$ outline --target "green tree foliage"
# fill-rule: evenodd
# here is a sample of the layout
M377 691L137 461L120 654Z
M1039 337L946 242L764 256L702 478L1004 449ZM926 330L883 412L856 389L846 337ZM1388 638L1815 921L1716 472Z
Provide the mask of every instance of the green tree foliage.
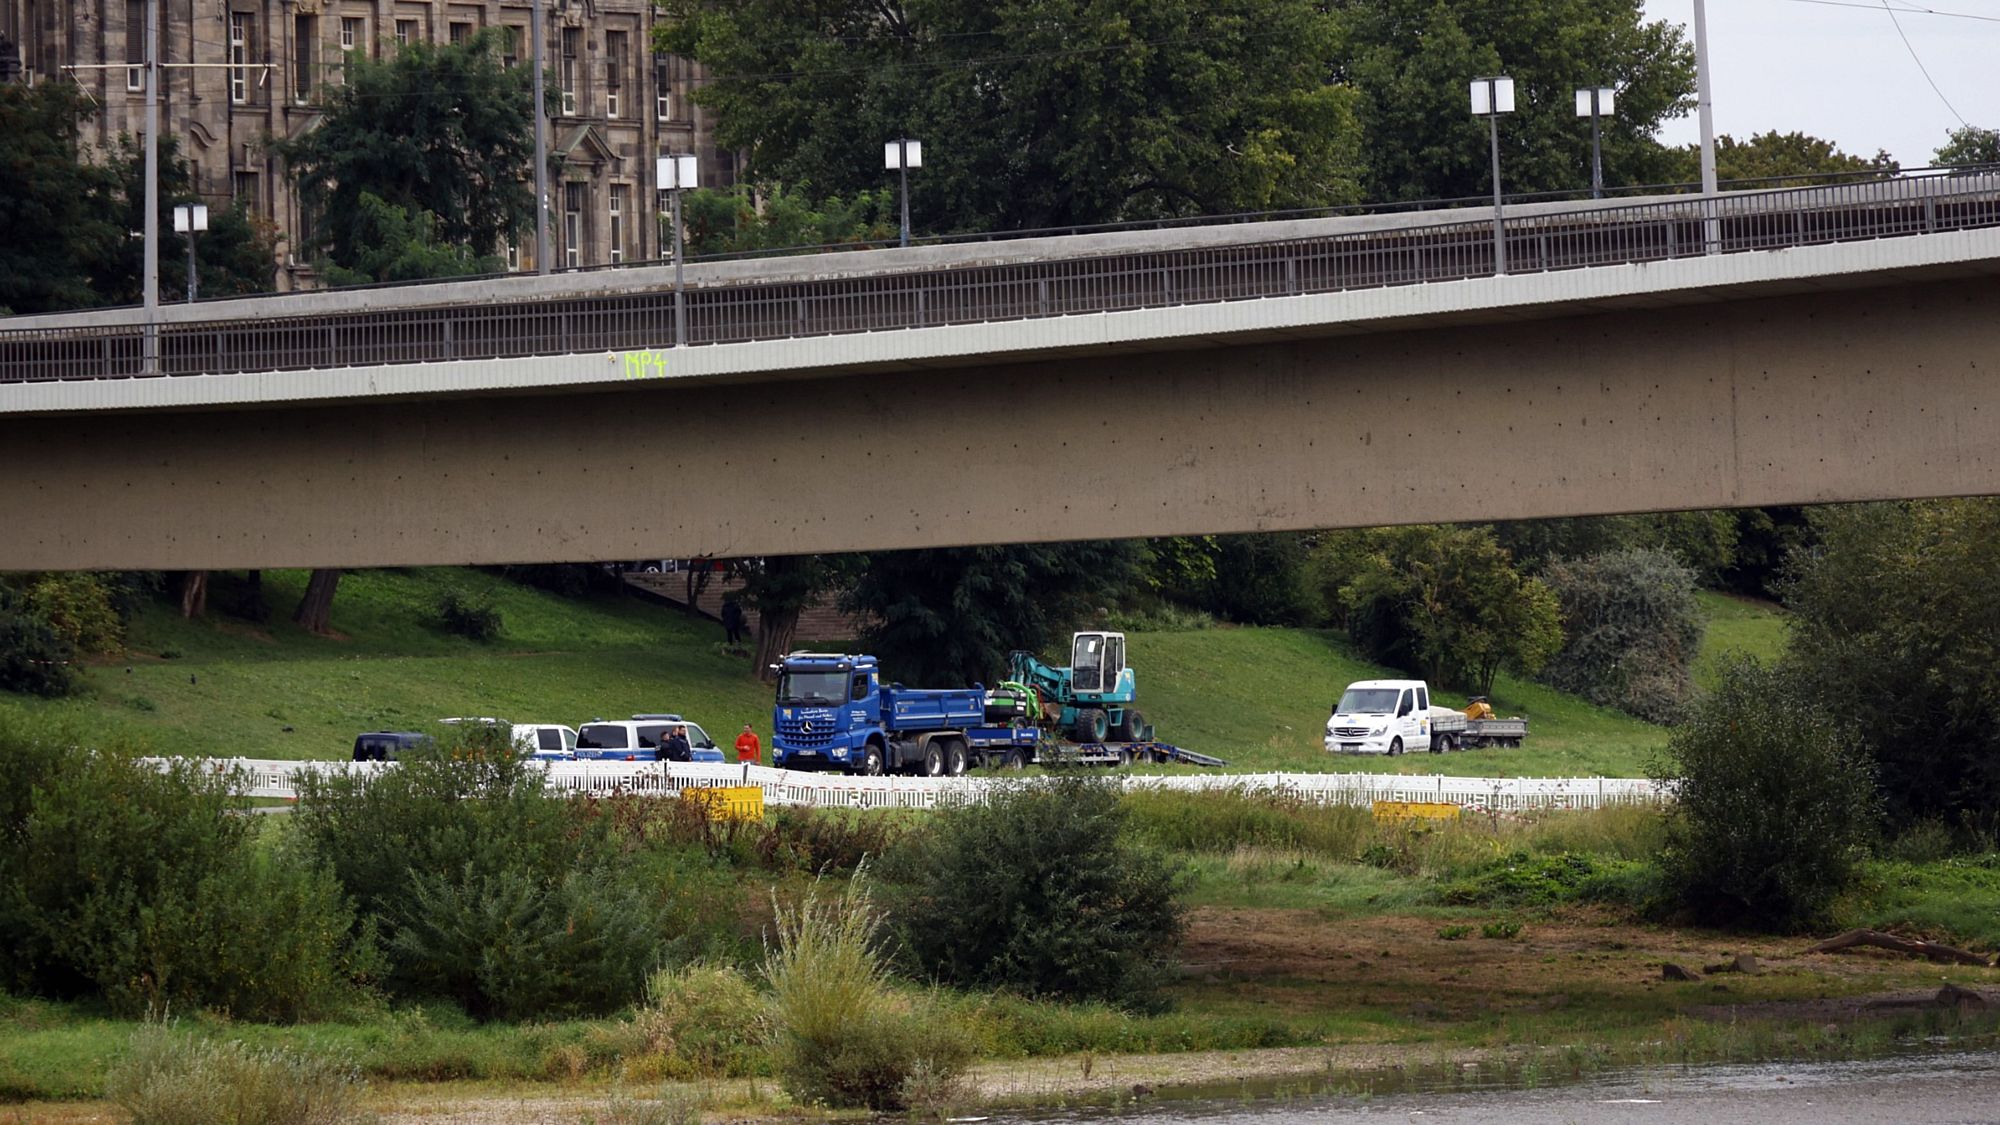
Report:
M274 290L277 228L254 217L241 201L209 209L209 228L196 236L197 277L202 298L263 293ZM179 203L198 202L189 165L180 155L178 138L162 134L159 158L159 271L162 301L183 300L187 281L187 235L174 232L174 209ZM113 179L112 220L123 231L143 230L145 189L143 144L131 135L121 135L109 156L108 170ZM98 299L105 304L143 303L144 240L125 237L108 244L106 257L93 266Z
M802 192L775 186L754 191L744 184L728 190L702 189L686 193L683 198L683 222L687 230L685 248L689 255L740 253L784 248L892 242L898 237L899 218L893 189L862 191L849 198L831 197L814 203Z
M1496 538L1523 569L1538 574L1555 562L1621 550L1645 548L1665 550L1707 582L1738 563L1738 541L1745 525L1740 513L1720 510L1583 517L1570 517L1525 521L1505 521L1492 526Z
M391 204L366 190L356 198L357 212L353 219L354 245L346 266L328 260L319 265L325 281L332 286L417 280L499 273L505 268L500 257L476 255L464 244L441 242L434 215Z
M753 668L761 679L775 679L769 667L790 651L800 615L809 606L850 583L865 561L857 555L831 555L827 556L773 556L739 568L745 582L738 595L746 610L757 614L757 643L754 647Z
M109 258L130 228L117 225L109 202L114 189L108 170L88 164L80 148L80 129L93 111L79 85L54 81L35 84L0 83L0 312L33 313L101 304L91 266Z
M1322 614L1319 596L1306 570L1310 552L1304 537L1291 533L1253 533L1160 540L1151 543L1145 572L1151 584L1161 595L1233 622L1264 625L1302 625L1318 620Z
M2000 163L2000 130L1968 125L1951 132L1947 143L1936 150L1933 157L1934 163L1940 166L1967 166Z
M1543 581L1519 574L1490 531L1482 527L1413 526L1330 533L1323 537L1313 559L1314 576L1335 616L1373 660L1419 672L1433 684L1490 694L1495 676L1503 669L1530 676L1539 670L1562 644L1559 604Z
M1688 721L1675 731L1654 776L1677 788L1661 860L1673 897L1701 921L1803 929L1823 920L1835 897L1853 885L1878 818L1877 799L1851 711L1826 709L1794 675L1747 661L1725 667L1718 685L1696 704Z
M286 1020L334 1014L354 998L353 981L372 972L372 951L339 887L325 870L294 850L262 848L251 837L252 820L224 815L231 802L231 779L185 760L162 771L119 749L82 749L60 731L0 719L0 979L13 992L63 998L99 995L121 1014L134 1015L153 1009L217 1010L245 1018Z
M1722 181L1786 180L1792 186L1851 179L1854 173L1872 172L1890 174L1898 170L1898 163L1882 150L1870 159L1841 151L1835 143L1800 132L1780 133L1774 130L1754 135L1742 142L1727 133L1716 138L1717 177ZM1692 145L1675 150L1674 178L1681 182L1694 182L1700 178L1699 147Z
M2000 599L2000 504L1987 499L1826 508L1811 514L1821 542L1801 557L1785 593L1795 621L1785 661L1801 674L1819 710L1867 718L1858 725L1863 746L1875 765L1891 822L1900 828L1928 819L1990 827L2000 821L2000 693Z
M25 592L0 583L0 690L50 698L71 694L81 685L75 669L76 653L75 643L63 635L49 620L46 614L37 610Z
M1126 816L1115 783L1073 775L1000 789L983 805L961 805L939 813L920 835L887 855L879 868L894 934L911 967L924 976L962 987L993 988L1070 1000L1099 1000L1138 1010L1157 1010L1167 1002L1163 992L1184 927L1184 911L1177 899L1184 876L1162 851L1131 841L1123 832Z
M1542 672L1542 679L1559 689L1655 722L1672 722L1679 718L1694 689L1688 669L1701 640L1704 619L1695 595L1695 573L1664 550L1635 548L1554 563L1543 574L1562 606L1563 646Z
M273 140L272 149L286 161L315 234L307 250L322 250L335 265L356 270L385 218L364 204L367 193L409 216L432 216L435 241L465 248L475 258L489 257L533 219L532 165L533 123L530 68L503 69L497 54L498 31L489 29L458 45L411 43L382 59L352 58L344 85L329 90L320 126L295 138Z
M863 644L881 659L888 675L907 684L947 685L996 682L1012 649L1045 650L1065 639L1065 634L1093 610L1115 602L1137 581L1144 549L1134 541L1087 541L1073 543L915 550L872 554L841 603L848 611L866 615Z
M713 875L684 865L678 852L662 849L628 849L606 821L544 785L544 776L497 730L475 728L430 749L408 753L395 769L375 777L315 776L301 785L297 830L311 853L327 863L381 938L390 961L385 983L401 995L448 997L478 1018L523 1018L548 1013L603 1013L639 998L647 971L700 950L717 906Z
M1491 191L1487 122L1469 114L1468 81L1475 76L1507 74L1516 81L1517 108L1500 126L1504 188L1511 192L1588 189L1591 157L1589 126L1574 115L1573 90L1609 84L1619 90L1615 117L1604 122L1603 149L1608 184L1659 183L1670 164L1668 154L1652 137L1660 122L1693 108L1693 52L1677 26L1644 18L1641 0L1553 0L1541 3L1448 4L1440 0L1358 0L1344 6L1349 39L1337 73L1359 91L1368 164L1367 199L1398 200L1472 196Z
M1181 0L1110 4L1097 0L837 0L807 7L782 0L666 0L660 47L700 60L712 77L697 98L718 113L720 143L749 152L749 177L844 198L883 187L882 144L901 135L927 140L923 168L911 176L913 224L922 230L1035 228L1128 219L1340 203L1356 198L1360 161L1352 91L1328 81L1328 62L1339 50L1339 18L1309 0L1249 0L1227 8Z

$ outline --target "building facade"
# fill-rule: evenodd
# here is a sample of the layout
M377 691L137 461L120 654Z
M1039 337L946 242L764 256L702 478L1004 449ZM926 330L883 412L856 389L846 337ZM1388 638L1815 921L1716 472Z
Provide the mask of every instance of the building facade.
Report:
M527 0L155 0L160 6L162 132L178 137L199 195L214 207L239 199L280 231L278 287L310 287L313 273L291 238L301 230L301 214L284 168L265 142L271 137L295 137L318 123L323 96L339 85L350 58L381 57L410 42L459 43L484 28L501 28L503 61L510 67L530 64L532 9ZM700 69L690 61L650 50L655 16L651 0L544 0L544 52L561 108L549 125L549 148L562 162L550 183L551 268L599 265L661 257L661 197L655 187L655 156L667 153L696 152L703 186L726 186L736 179L733 154L716 150L710 115L692 101ZM0 0L0 52L14 60L16 81L76 81L100 106L89 138L101 146L144 129L146 0ZM509 269L535 270L533 233L506 250Z

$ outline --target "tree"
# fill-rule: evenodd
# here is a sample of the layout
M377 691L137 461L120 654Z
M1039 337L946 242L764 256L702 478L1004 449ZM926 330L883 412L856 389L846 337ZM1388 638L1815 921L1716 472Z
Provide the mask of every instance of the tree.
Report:
M1542 678L1556 688L1655 722L1678 720L1694 688L1688 670L1703 635L1703 614L1695 595L1695 572L1662 549L1634 548L1553 563L1543 575L1562 606L1563 646L1542 672Z
M1503 669L1532 676L1563 642L1555 596L1540 580L1519 574L1487 528L1420 525L1329 534L1316 550L1316 572L1330 602L1340 602L1349 631L1371 658L1394 666L1418 670L1434 684L1490 694L1495 676Z
M33 85L0 82L0 312L35 313L102 304L91 266L110 257L129 229L116 224L109 202L115 189L108 170L85 163L80 147L80 129L93 112L80 86L51 80Z
M1342 203L1356 198L1360 160L1352 91L1328 81L1328 62L1338 50L1339 18L1312 0L1254 0L1226 9L1187 0L1152 0L1114 5L1086 0L833 0L810 6L782 0L666 0L658 47L699 60L711 78L696 97L718 114L720 144L749 152L749 178L790 185L817 198L853 196L882 187L881 144L896 136L929 137L922 170L911 178L913 223L923 230L1034 228L1169 216Z
M1782 133L1773 130L1739 141L1727 133L1716 138L1717 177L1722 181L1785 181L1772 186L1798 186L1851 179L1855 173L1894 174L1899 164L1884 150L1869 159L1841 151L1835 143L1800 132ZM1690 183L1700 177L1699 146L1691 145L1675 150L1675 179Z
M209 227L196 238L197 271L200 296L213 297L266 293L275 289L276 228L252 215L241 200L227 206L210 208ZM186 293L186 235L174 232L174 207L199 200L194 190L191 167L179 154L178 138L162 134L159 155L159 274L162 301L176 300ZM109 203L113 221L121 231L143 230L145 192L143 143L128 135L121 135L109 156L108 170L114 185ZM137 304L143 302L144 240L127 237L113 241L92 265L98 299L107 304Z
M1652 138L1660 122L1693 108L1693 52L1677 26L1644 19L1641 0L1554 0L1532 4L1448 4L1438 0L1357 0L1345 7L1349 40L1335 73L1362 94L1360 113L1368 162L1367 197L1373 201L1468 197L1491 191L1487 123L1468 114L1467 81L1477 75L1508 74L1516 83L1518 109L1500 127L1504 188L1511 192L1575 190L1590 183L1590 131L1573 116L1572 90L1607 85L1618 87L1617 116L1604 122L1603 151L1607 183L1658 183L1669 166L1668 152Z
M698 189L683 196L683 222L687 229L685 248L689 255L740 253L784 248L891 242L898 237L899 222L894 191L887 188L860 192L849 198L828 197L812 203L802 192L774 185L753 192L746 184L728 190Z
M2000 533L2000 504L1988 499L1833 507L1811 511L1819 542L1811 552L1795 556L1795 570L1784 590L1794 621L1784 662L1801 676L1815 708L1830 713L1863 717L1857 736L1875 766L1890 822L1899 829L1927 819L1991 828L2000 822L2000 651Z
M1967 166L2000 163L2000 130L1967 125L1950 132L1948 143L1935 151L1933 159L1935 164L1941 166Z
M327 284L342 285L415 280L497 273L505 268L500 257L475 255L465 245L440 242L434 215L394 205L365 190L357 197L354 224L356 242L348 266L327 262L320 267Z
M1867 763L1849 711L1827 709L1790 673L1749 662L1726 665L1717 686L1696 705L1689 721L1671 735L1664 759L1653 766L1654 777L1675 788L1661 863L1675 898L1701 921L1801 928L1821 921L1834 899L1857 880L1866 844L1876 827L1878 807Z
M1167 596L1232 622L1266 625L1302 625L1320 618L1318 594L1309 581L1306 565L1310 554L1305 538L1294 533L1253 533L1236 535L1163 539L1150 543L1145 573L1154 583L1171 576L1174 584L1155 587ZM1199 552L1199 562L1188 556L1189 552Z
M914 550L872 554L842 602L843 608L869 618L862 640L898 681L915 684L995 683L1004 669L1008 652L1017 649L1043 651L1054 645L1093 608L1117 599L1137 581L1144 550L1134 541L1088 541L1073 543Z
M324 634L330 630L330 614L342 571L336 569L315 569L311 572L306 589L293 616L293 621L310 632Z
M352 58L345 83L329 92L320 126L295 138L273 140L272 147L287 163L315 232L308 249L322 250L335 265L356 269L385 216L364 203L368 194L412 217L430 215L436 242L463 247L474 257L489 257L533 220L532 164L533 122L530 68L504 69L497 56L498 30L489 29L458 45L409 43L384 59Z
M862 561L858 555L835 556L774 556L740 568L745 582L739 595L746 608L757 613L757 641L754 647L753 668L760 679L769 680L776 678L770 667L790 651L801 612L822 597L845 586Z

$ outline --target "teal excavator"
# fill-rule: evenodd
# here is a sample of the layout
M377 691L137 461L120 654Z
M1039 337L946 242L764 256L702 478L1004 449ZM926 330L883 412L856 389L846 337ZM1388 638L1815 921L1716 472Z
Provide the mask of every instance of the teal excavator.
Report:
M1151 742L1153 733L1142 712L1131 706L1135 693L1135 672L1125 664L1125 634L1117 632L1092 631L1073 634L1070 665L1066 667L1052 667L1024 650L1009 655L1009 682L1001 684L995 696L1010 695L1018 699L1027 717L1067 734L1072 741L1082 744Z

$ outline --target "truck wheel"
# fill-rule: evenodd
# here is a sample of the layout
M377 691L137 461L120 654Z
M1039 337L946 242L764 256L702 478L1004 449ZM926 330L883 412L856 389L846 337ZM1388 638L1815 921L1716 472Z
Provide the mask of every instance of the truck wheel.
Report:
M1434 734L1431 741L1430 753L1441 754L1453 749L1450 736L1442 734Z
M1104 742L1107 736L1108 719L1105 710L1097 708L1084 708L1079 710L1073 723L1071 733L1074 741L1086 744L1096 744Z
M1003 768L1017 771L1025 768L1026 761L1023 751L1018 748L1007 750L1002 762Z
M925 776L932 777L943 776L945 768L945 760L943 751L939 743L934 740L926 746L923 759L923 772Z
M1144 742L1146 728L1145 717L1141 711L1128 707L1124 712L1118 727L1117 734L1118 741L1129 743Z
M967 771L967 752L965 744L959 741L953 741L946 758L946 769L950 776L961 776Z
M1402 754L1404 750L1403 741L1398 737L1393 739L1387 752L1388 756L1398 756Z
M879 744L869 743L865 749L861 772L867 776L881 776L884 771L883 751Z

